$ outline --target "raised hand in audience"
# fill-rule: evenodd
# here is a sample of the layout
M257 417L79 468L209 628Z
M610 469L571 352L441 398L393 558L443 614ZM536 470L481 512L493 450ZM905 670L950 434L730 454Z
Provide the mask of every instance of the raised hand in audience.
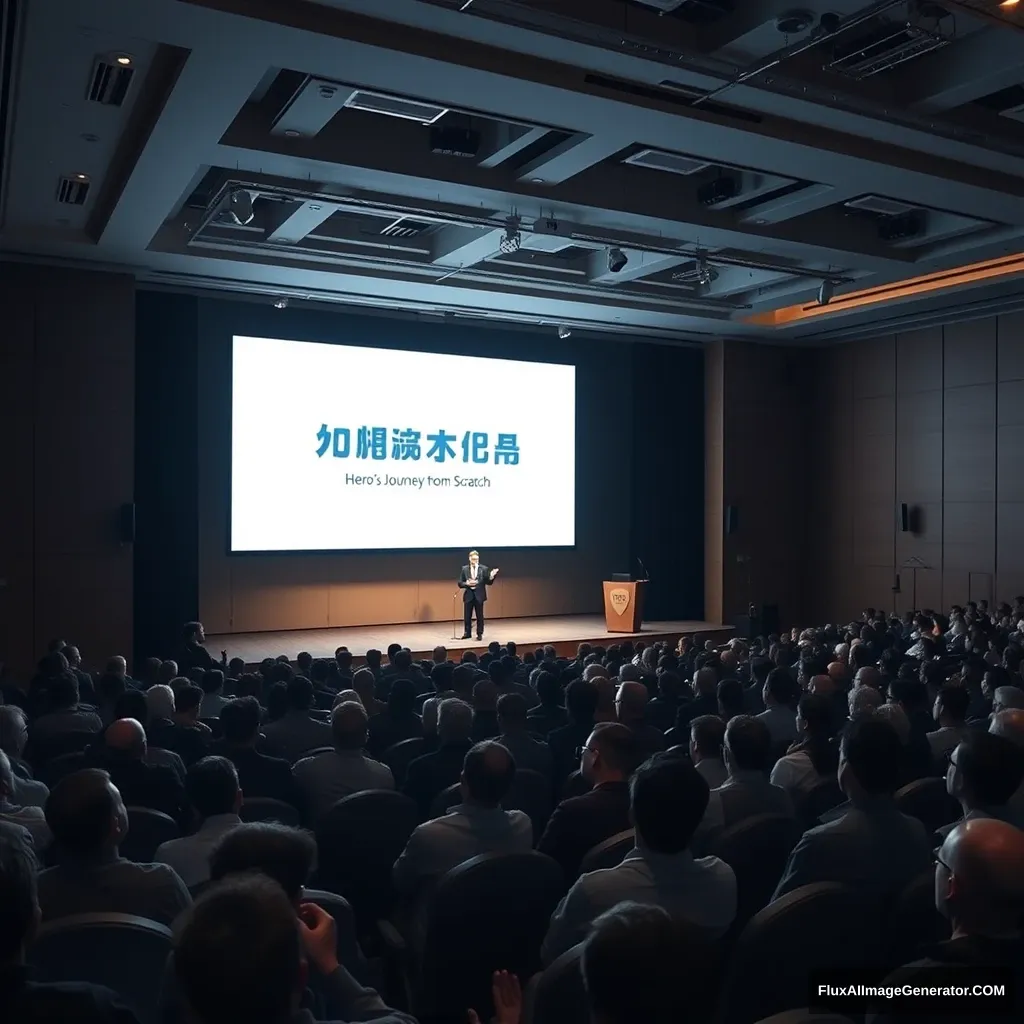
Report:
M322 974L330 976L339 966L336 953L337 945L336 924L334 918L315 903L304 903L298 908L299 926L303 946L309 959Z
M492 991L495 1013L492 1024L520 1024L523 1006L521 987L517 976L507 971L501 970L494 973L492 981ZM480 1024L480 1020L476 1012L470 1008L468 1012L469 1024Z

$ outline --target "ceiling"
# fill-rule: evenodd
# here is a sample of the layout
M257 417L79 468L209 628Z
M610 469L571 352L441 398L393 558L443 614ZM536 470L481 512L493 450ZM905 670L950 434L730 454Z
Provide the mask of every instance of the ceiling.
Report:
M93 0L0 0L0 253L130 270L149 285L251 292L272 302L327 302L679 340L741 335L782 341L836 339L887 325L1024 303L1024 8L985 0L892 2L755 0Z

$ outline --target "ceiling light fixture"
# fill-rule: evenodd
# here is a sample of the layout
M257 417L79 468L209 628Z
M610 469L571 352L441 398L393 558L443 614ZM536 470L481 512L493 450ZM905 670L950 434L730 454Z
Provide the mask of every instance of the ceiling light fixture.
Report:
M1019 4L1020 0L1001 0L1003 1L999 4L1000 8L1011 8L1015 7Z
M499 244L499 249L501 253L506 255L518 251L521 245L520 218L515 215L511 215L506 219L505 226L505 233Z
M608 266L608 270L612 273L619 273L628 265L628 257L620 248L613 248L609 250L607 258Z
M133 59L128 55L123 54L116 56L115 60L117 64L124 67L130 67L133 63Z
M714 277L705 253L699 252L696 258L696 281L699 287L706 288L712 284Z
M818 292L817 299L819 306L825 306L829 304L833 298L836 284L833 280L826 278L822 280Z
M560 340L565 340L571 337L572 331L568 326L562 325L558 327L558 336Z
M228 217L238 225L248 225L254 218L253 198L246 189L237 189L229 194L225 210Z
M288 307L289 303L289 299L286 297L279 297L273 304L275 308L280 309L284 309Z

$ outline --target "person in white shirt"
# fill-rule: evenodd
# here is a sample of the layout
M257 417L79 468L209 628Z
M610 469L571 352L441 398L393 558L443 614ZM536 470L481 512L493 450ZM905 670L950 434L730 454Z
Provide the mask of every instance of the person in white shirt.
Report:
M799 739L786 755L777 761L770 775L771 783L788 791L794 799L798 800L824 778L834 777L838 763L838 748L834 741L834 700L823 694L807 694L799 701L796 722Z
M704 779L710 789L716 788L724 783L728 776L723 757L723 744L726 725L724 720L716 715L702 715L690 722L690 758L697 771Z
M933 716L940 728L926 734L934 762L944 768L949 755L965 735L966 729L966 722L970 701L970 693L964 686L947 685L941 688L935 699L933 707Z
M36 806L23 806L18 803L14 795L14 775L8 755L0 749L0 820L27 830L32 838L34 849L37 853L43 853L52 843L52 834L46 822L43 808Z
M210 879L210 855L225 834L242 824L239 812L243 797L235 766L229 759L219 756L206 756L189 767L186 777L186 794L192 806L203 820L196 834L163 842L156 851L153 861L171 866L188 888L192 889Z
M796 704L799 694L798 687L790 672L784 668L775 668L768 675L762 691L762 697L766 710L755 716L768 727L772 746L785 742L793 743L797 738L796 715Z
M45 784L35 779L22 777L15 766L21 763L28 736L27 722L23 710L15 705L0 705L0 749L11 759L13 774L13 791L12 802L20 806L29 806L44 807L49 791Z
M632 816L637 846L617 867L594 871L580 877L554 911L540 953L545 966L586 937L593 920L621 902L630 901L663 907L673 918L706 931L711 939L723 935L733 923L737 907L737 882L732 868L716 857L696 858L689 847L708 805L709 791L706 782L686 759L668 751L651 758L635 772L630 782Z

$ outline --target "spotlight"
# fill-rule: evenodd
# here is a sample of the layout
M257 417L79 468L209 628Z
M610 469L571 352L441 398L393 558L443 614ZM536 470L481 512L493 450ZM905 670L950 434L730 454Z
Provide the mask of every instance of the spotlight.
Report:
M622 271L628 263L628 258L624 252L618 248L609 249L607 260L608 264L608 270L613 273L618 273Z
M278 309L284 309L288 307L289 303L289 298L282 296L275 300L274 307Z
M125 54L120 54L115 59L117 64L123 67L129 67L132 65L133 61L131 57Z
M247 190L239 189L232 192L228 198L225 208L228 218L238 225L247 225L254 219L253 199L251 195Z
M699 253L696 259L696 280L698 285L702 288L706 288L710 286L714 279L714 275L705 254Z
M819 305L823 306L828 305L833 297L835 288L835 281L828 279L823 279L819 288L817 299Z
M499 249L502 254L510 254L518 251L521 245L520 218L514 215L510 215L506 220L505 227L505 234L502 238L499 245Z
M572 333L571 329L568 326L562 325L558 327L558 335L559 339L564 340L568 339Z

